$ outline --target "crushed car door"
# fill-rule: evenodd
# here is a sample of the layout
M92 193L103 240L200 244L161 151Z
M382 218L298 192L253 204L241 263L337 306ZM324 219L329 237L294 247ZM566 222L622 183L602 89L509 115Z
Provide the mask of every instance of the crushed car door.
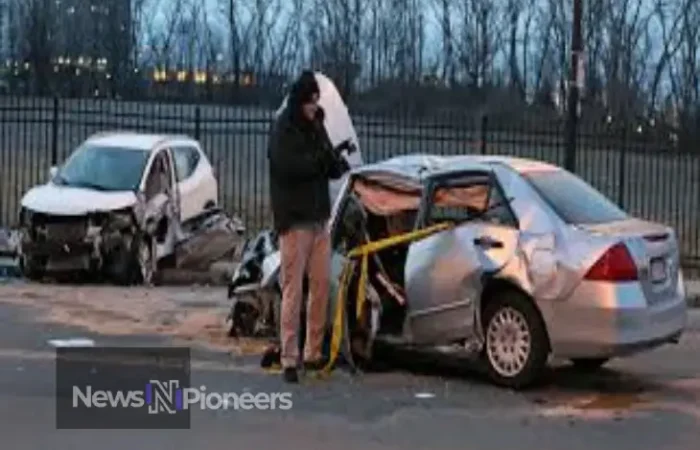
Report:
M478 308L484 275L488 276L500 270L515 252L518 236L516 220L494 175L489 171L474 171L445 175L431 180L426 187L418 220L418 226L423 227L447 221L454 223L455 227L441 232L410 245L405 269L406 291L408 298L408 324L412 340L416 343L445 343L473 336L478 317Z
M174 230L173 226L179 216L179 203L174 183L175 181L171 160L167 149L161 149L156 152L152 159L144 181L145 207L143 226L146 233L155 237L157 259L171 252L174 244L172 240Z
M213 201L206 185L206 170L200 162L201 158L198 149L191 146L179 145L172 148L172 153L175 164L178 191L180 196L181 221L184 222L196 216L204 210L208 202Z

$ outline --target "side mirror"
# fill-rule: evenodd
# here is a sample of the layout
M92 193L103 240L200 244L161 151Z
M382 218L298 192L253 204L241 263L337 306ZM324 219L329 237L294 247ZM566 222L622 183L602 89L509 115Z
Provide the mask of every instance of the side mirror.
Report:
M49 178L51 179L55 178L58 172L58 167L56 166L52 166L49 171Z

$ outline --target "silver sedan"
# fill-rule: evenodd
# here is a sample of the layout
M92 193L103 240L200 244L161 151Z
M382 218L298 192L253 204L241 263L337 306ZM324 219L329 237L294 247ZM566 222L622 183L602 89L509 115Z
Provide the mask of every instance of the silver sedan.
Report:
M395 345L463 352L481 357L494 383L515 388L527 387L539 378L550 356L568 359L583 369L595 369L611 359L678 341L685 327L687 311L677 240L672 228L630 216L586 182L561 168L543 162L506 157L408 155L353 169L336 199L330 224L334 247L332 298L337 298L340 274L352 249L391 237L407 236L407 240L370 254L365 303L355 315L360 264L354 264L354 274L343 288L348 298L345 327L348 353L354 360L371 361L376 342L384 341ZM425 237L410 239L410 232L450 223ZM338 308L329 309L329 327Z

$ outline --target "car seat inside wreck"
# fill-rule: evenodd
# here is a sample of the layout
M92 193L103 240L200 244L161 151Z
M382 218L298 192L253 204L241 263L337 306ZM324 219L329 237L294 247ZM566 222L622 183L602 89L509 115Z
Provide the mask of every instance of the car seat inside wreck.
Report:
M382 182L368 178L357 178L353 180L351 189L341 204L332 234L333 250L340 254L346 254L352 249L367 243L377 241L410 232L415 227L422 191L420 185ZM409 242L389 247L371 255L369 259L369 283L381 302L378 334L387 335L401 335L406 313L406 300L404 288L404 269L408 252ZM353 310L360 273L356 269L350 281L347 296L349 310ZM362 333L367 331L369 324L356 324L354 315L348 315L349 329Z

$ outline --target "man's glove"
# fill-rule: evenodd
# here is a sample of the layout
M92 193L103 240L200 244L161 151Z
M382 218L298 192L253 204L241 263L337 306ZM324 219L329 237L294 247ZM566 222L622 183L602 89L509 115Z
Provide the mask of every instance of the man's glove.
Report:
M327 172L331 179L335 179L339 178L349 171L350 167L348 163L344 157L338 152L334 151L326 153L328 157L327 162Z
M357 151L357 146L349 139L347 139L339 144L339 145L334 148L335 152L339 154L343 151L347 151L349 155L350 154L355 153L353 152Z

